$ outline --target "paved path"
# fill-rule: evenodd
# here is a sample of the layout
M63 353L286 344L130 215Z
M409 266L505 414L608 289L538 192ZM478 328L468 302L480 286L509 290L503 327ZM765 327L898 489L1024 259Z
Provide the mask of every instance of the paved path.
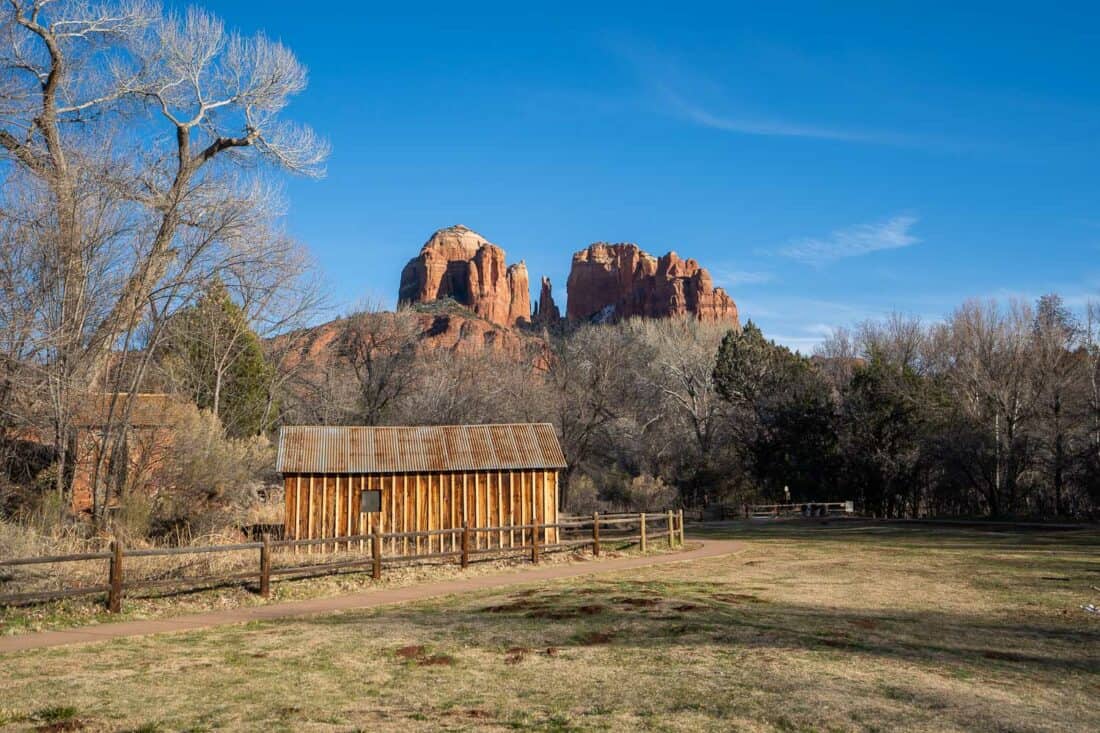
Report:
M687 552L611 559L593 562L543 566L526 570L454 579L389 589L365 591L339 596L209 612L179 617L110 623L71 629L0 637L0 654L41 648L101 641L118 638L197 629L262 620L282 619L410 602L473 591L502 588L517 585L710 558L734 553L739 545L732 540L696 540L701 546Z

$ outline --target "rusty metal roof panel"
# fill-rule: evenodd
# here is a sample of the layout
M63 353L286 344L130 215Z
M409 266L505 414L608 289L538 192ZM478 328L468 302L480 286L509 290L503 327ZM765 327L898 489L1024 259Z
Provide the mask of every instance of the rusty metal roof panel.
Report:
M552 424L495 424L484 425L396 427L352 427L286 426L281 429L277 454L277 470L282 473L371 474L459 471L540 469L562 469L567 465Z

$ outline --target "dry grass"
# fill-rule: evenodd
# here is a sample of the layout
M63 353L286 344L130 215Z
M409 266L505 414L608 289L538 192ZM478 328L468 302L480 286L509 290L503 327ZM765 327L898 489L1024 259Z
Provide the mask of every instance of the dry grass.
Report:
M102 595L17 607L0 607L0 635L59 629L117 621L168 617L190 613L407 586L424 582L523 569L528 566L527 554L511 552L500 558L489 555L472 558L469 569L462 571L453 558L385 568L381 582L372 580L368 566L341 570L336 574L310 578L272 576L272 597L268 602L257 595L257 582L252 580L231 584L186 586L168 588L127 591L121 615L107 614ZM125 581L188 578L223 577L231 573L258 572L258 550L163 557L124 557ZM86 562L0 568L0 592L9 593L105 584L107 577L107 561ZM319 564L355 559L369 561L369 544L361 554L356 546L352 553L293 553L284 549L273 554L273 568ZM593 561L588 553L552 551L543 553L541 561L546 564ZM638 553L636 546L609 542L603 559ZM196 540L195 544L228 544L240 538L225 537ZM663 543L655 543L655 552L665 551Z
M369 611L32 652L6 657L0 670L1 718L13 729L32 729L48 716L66 714L91 730L356 730L533 730L1022 731L1097 730L1100 721L1100 620L1079 607L1100 597L1100 537L1095 533L1002 533L839 527L784 527L743 533L746 548L736 556L620 572L593 580L572 580Z

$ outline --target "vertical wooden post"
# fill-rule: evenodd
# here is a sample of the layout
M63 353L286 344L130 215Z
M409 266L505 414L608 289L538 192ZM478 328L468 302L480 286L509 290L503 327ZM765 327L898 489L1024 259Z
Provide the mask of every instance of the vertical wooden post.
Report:
M599 556L600 552L599 523L599 512L593 512L593 525L592 529L593 543L593 556Z
M382 543L380 531L376 528L373 533L371 538L372 558L372 578L378 581L381 577Z
M354 502L353 489L354 478L348 477L347 496L346 533L347 537L353 535L353 506ZM361 533L361 527L362 517L360 513L355 532ZM353 542L349 539L346 544L346 551L351 552L353 548Z
M121 612L121 603L123 579L122 559L123 550L121 541L116 538L111 541L111 556L109 564L109 579L108 612L117 614Z
M671 550L675 545L675 536L673 514L672 510L667 510L667 517L668 541L668 546Z
M462 568L467 568L469 563L469 529L468 524L465 520L462 525L461 544L461 554L460 563Z
M333 538L340 536L340 517L341 495L340 477L338 474L335 478L334 504L333 525ZM333 552L339 552L339 542L333 542Z
M420 474L414 474L413 489L414 493L413 508L413 531L421 531L425 528L421 526L421 518L422 508L421 503L420 478ZM421 554L421 538L418 534L413 541L415 555Z
M532 531L531 559L533 564L539 564L539 527L537 523L533 524Z
M640 513L640 548L642 553L647 553L647 548L646 523L647 522L645 513Z
M503 515L504 509L502 473L497 471L497 524L500 528L504 526L504 519ZM502 528L498 534L498 547L504 548L504 531Z
M474 503L474 526L480 528L488 525L487 520L483 525L481 511L482 505L481 482L478 473L474 473L473 479ZM474 543L475 549L481 549L482 533L478 532L474 538ZM488 497L488 490L486 487L486 500Z
M683 547L685 539L684 536L685 531L684 526L684 510L681 508L678 513L679 546Z
M300 507L302 495L301 486L301 476L297 475L295 479L295 500L294 523L294 531L291 538L295 540L301 539L301 507ZM299 554L299 548L296 544L293 549L294 554Z
M403 473L402 480L402 494L403 498L402 505L402 527L401 532L409 532L409 513L408 490L408 475ZM408 536L402 538L402 555L408 555Z
M328 513L327 492L328 476L322 476L320 485L321 497L319 524L319 533L318 537L325 540ZM318 546L318 551L322 554L327 554L327 547L323 543Z
M510 527L516 525L518 518L515 500L514 471L509 470L509 523ZM509 528L509 547L515 547L515 538L514 529Z
M306 539L313 539L314 505L314 478L311 473L308 480L308 496L307 519L307 528ZM308 545L306 549L306 554L312 554L314 545Z
M265 598L270 598L270 573L271 569L270 542L270 534L265 532L262 536L262 544L260 550L260 572L259 591L261 596Z

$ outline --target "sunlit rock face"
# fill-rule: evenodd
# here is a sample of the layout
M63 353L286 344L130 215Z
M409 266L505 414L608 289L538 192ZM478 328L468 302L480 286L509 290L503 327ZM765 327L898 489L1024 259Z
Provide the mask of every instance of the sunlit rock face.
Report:
M658 259L630 243L609 244L600 242L574 254L567 284L567 316L571 321L599 320L603 322L620 320L634 316L656 318L692 316L702 321L738 324L738 311L733 299L721 288L716 288L709 273L693 259L683 259L671 251Z
M418 256L409 261L402 273L398 300L404 304L426 303L446 298L452 299L486 320L505 327L510 327L529 321L531 314L528 271L524 262L507 266L504 250L465 226L457 225L436 231L423 246Z

